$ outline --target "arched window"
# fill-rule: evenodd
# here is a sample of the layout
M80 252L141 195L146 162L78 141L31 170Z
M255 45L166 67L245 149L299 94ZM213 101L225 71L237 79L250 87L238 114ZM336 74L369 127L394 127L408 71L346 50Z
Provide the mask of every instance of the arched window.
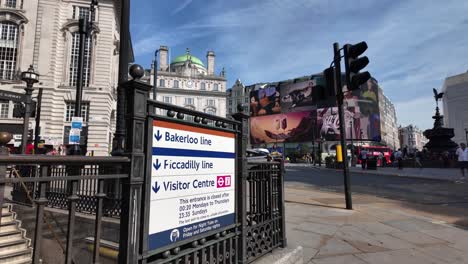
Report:
M214 108L210 107L205 109L205 113L213 115L216 115L216 109Z
M69 66L69 86L77 86L78 70L79 46L80 38L79 32L73 32L71 39L71 44ZM92 42L90 37L87 37L85 43L85 52L83 74L83 86L89 86L91 69L91 62Z
M18 25L14 23L8 22L0 22L0 80L13 80L16 76L15 71L17 62L18 46Z

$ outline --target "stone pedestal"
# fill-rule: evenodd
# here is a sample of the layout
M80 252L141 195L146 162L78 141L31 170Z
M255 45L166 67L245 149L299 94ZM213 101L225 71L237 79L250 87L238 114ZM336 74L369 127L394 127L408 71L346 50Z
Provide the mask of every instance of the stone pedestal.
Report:
M445 152L453 152L456 150L457 144L450 139L454 137L454 128L444 128L442 125L443 116L439 114L439 109L440 108L436 107L436 114L432 117L435 121L434 122L434 127L423 132L424 136L430 140L425 146L432 154L440 155Z

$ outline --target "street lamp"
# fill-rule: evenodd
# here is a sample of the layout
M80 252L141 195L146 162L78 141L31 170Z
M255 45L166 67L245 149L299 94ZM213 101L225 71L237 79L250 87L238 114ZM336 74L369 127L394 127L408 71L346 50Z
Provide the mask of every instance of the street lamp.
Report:
M75 102L74 113L74 117L81 117L82 97L83 84L83 79L85 55L86 41L93 29L93 20L96 8L98 4L98 0L92 0L90 7L90 11L89 16L87 20L83 17L79 18L79 33L80 37L79 42L79 51L78 62L77 77ZM69 153L72 155L79 155L83 154L81 149L80 142L77 144L73 144Z
M153 66L154 70L154 75L153 92L153 100L156 100L157 78L157 57L159 50L158 48L156 51L155 49L154 60Z
M26 83L26 87L25 89L26 95L25 110L23 126L23 131L21 147L21 152L22 154L26 154L26 149L27 141L29 126L29 119L31 112L32 93L34 89L33 90L33 85L39 81L39 74L36 73L32 65L30 65L29 69L26 71L21 73L21 80L25 82Z

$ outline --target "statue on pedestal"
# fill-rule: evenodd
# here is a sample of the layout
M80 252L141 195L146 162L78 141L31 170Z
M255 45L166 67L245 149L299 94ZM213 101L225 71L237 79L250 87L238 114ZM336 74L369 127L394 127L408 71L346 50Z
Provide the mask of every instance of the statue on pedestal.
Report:
M431 118L435 119L433 128L427 130L423 133L425 137L429 139L429 142L424 146L434 155L440 157L443 155L447 155L447 153L451 153L455 151L457 144L450 139L454 137L454 128L447 128L443 127L443 117L439 111L438 103L443 97L444 93L438 93L437 89L433 88L434 97L436 102L436 114Z

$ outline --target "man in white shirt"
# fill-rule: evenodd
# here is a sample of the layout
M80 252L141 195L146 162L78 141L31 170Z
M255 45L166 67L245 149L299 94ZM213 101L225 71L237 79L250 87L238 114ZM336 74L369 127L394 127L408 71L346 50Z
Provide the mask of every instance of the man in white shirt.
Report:
M458 164L461 170L462 174L462 179L466 178L465 177L465 169L468 169L468 149L464 143L461 143L459 148L456 150L456 154L458 158Z
M401 149L398 149L398 151L394 153L395 160L396 160L398 165L398 169L402 169L403 167L403 162Z
M367 161L367 157L368 153L366 149L362 149L360 153L360 156L362 168L364 170L366 169Z

